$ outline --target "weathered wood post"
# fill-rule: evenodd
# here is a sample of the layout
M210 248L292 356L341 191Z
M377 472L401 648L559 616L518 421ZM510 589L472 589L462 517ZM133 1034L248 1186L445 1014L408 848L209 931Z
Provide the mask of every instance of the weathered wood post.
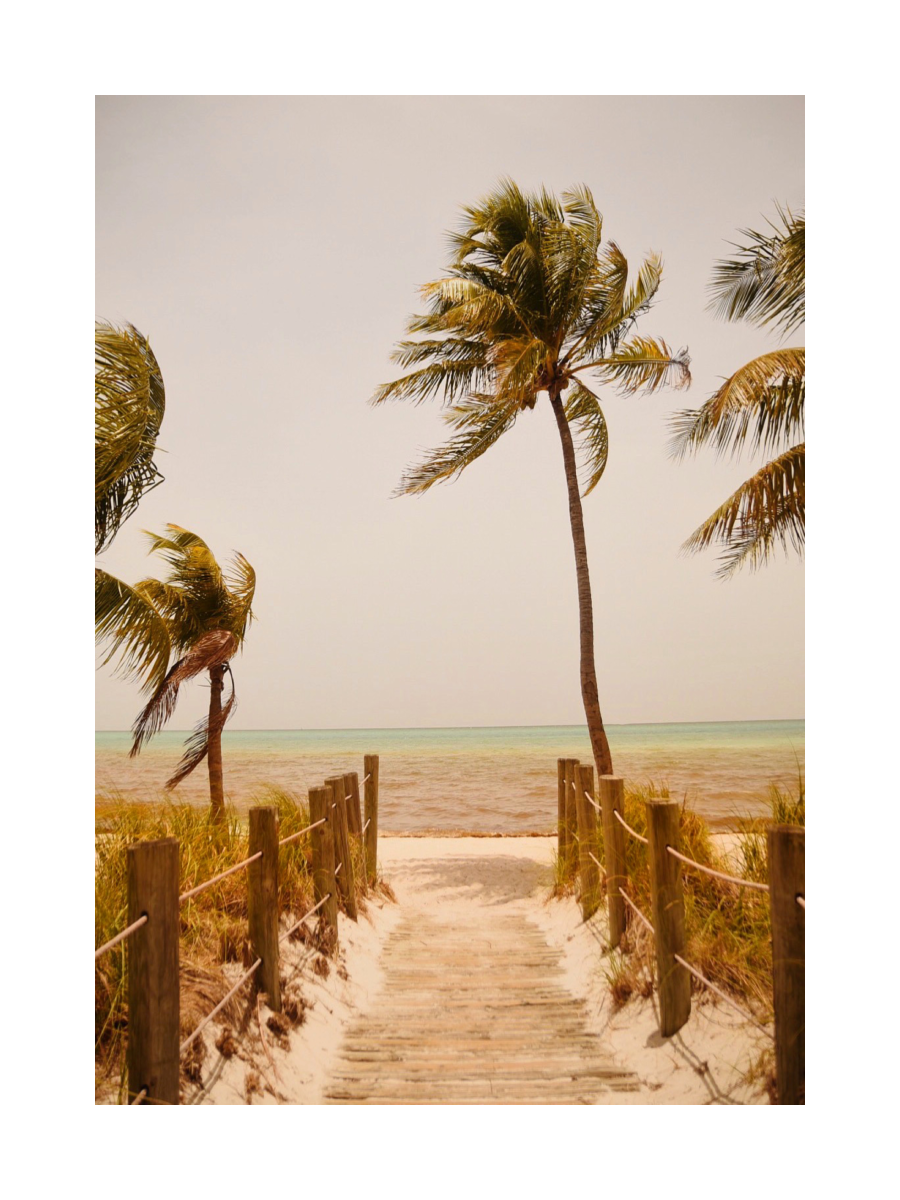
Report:
M562 863L567 862L569 849L566 801L566 759L560 757L557 761L558 775L558 860Z
M675 961L674 954L685 956L684 910L681 877L681 862L668 853L667 846L679 850L679 826L680 808L679 803L656 799L646 801L648 836L648 853L651 879L653 920L657 953L658 983L661 1036L668 1037L677 1032L688 1020L691 1008L690 975L682 965Z
M350 797L347 801L347 815L352 851L356 852L359 838L361 840L362 824L358 772L347 772L343 777L345 788L345 796ZM368 891L365 871L363 871L362 883L364 892ZM354 863L354 876L356 869L356 863Z
M338 891L348 916L354 921L358 920L354 873L348 824L343 775L326 779L326 787L331 787L334 819L335 849L338 870L337 879Z
M779 825L768 829L768 861L773 955L776 1073L778 1104L805 1104L805 910L797 901L798 897L805 899L805 831L802 827Z
M348 803L348 821L350 832L357 836L361 836L363 823L362 818L360 798L359 777L357 772L352 771L345 774L344 778L347 785L347 790L345 794L350 796Z
M257 806L249 809L249 852L251 856L261 851L263 856L248 865L248 913L249 933L253 957L263 959L254 976L254 989L267 995L268 1006L274 1012L281 1012L279 965L278 904L278 859L279 855L277 813L275 806Z
M127 1056L129 1102L146 1088L148 1102L179 1104L180 1046L179 972L179 850L176 838L166 838L128 846L126 854L128 925L147 915L148 921L132 935L128 943L128 1033Z
M626 832L613 814L617 810L624 818L624 781L621 777L607 775L598 777L598 785L602 814L610 940L610 948L617 948L626 929L627 911L622 892L627 882L627 872L624 837Z
M578 861L577 852L578 841L577 836L577 815L575 802L576 784L576 774L579 764L579 760L572 758L566 760L565 775L567 844L566 873L570 876L574 875Z
M316 904L328 897L320 912L322 921L333 931L335 950L338 943L338 921L337 888L334 871L335 866L334 849L334 827L331 794L331 789L326 787L314 787L309 789L309 802L310 820L314 823L324 819L326 823L312 830L311 837L314 891L314 897Z
M369 883L373 885L376 881L377 863L378 813L379 756L374 754L366 754L364 758L365 783L364 788L366 829L365 834L366 871Z
M584 921L588 920L599 908L601 897L601 882L598 867L590 855L598 850L596 812L588 798L594 796L593 767L580 765L576 772L576 807L579 837L579 865L581 880L581 906Z

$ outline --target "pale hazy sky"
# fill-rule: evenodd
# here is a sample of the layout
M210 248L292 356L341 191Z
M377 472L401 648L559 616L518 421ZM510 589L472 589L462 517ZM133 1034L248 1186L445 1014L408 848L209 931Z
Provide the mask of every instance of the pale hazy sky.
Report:
M106 97L97 102L97 315L134 324L150 338L165 379L168 405L157 459L167 481L148 495L101 562L131 582L165 567L147 556L142 532L172 521L200 533L222 561L237 548L257 569L256 622L234 667L240 704L231 728L265 728L580 723L577 599L561 452L547 396L459 480L418 498L389 498L405 466L446 434L438 404L367 406L374 387L398 373L388 358L424 283L442 274L448 258L444 231L456 226L460 204L474 202L506 174L526 188L589 184L604 216L604 234L618 243L635 269L652 248L667 264L658 302L637 329L691 349L693 387L648 398L604 395L611 447L607 474L585 503L601 706L606 722L790 718L803 715L803 566L792 558L723 583L715 579L715 553L681 558L681 543L760 461L716 461L711 450L677 465L667 457L667 414L702 404L722 376L781 341L751 325L725 325L705 310L710 269L742 226L762 227L778 201L797 209L804 204L804 109L801 97L209 98ZM136 687L111 678L108 668L97 673L97 728L128 728L142 703ZM172 728L188 728L204 711L208 693L197 684L183 690Z

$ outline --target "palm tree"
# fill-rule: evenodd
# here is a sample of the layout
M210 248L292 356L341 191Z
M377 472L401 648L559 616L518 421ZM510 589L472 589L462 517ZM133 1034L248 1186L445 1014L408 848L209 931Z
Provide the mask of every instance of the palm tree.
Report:
M105 322L95 324L95 553L99 553L111 543L120 527L135 510L143 493L158 485L163 479L153 460L158 435L165 411L165 389L157 361L146 338L132 324L121 329Z
M729 577L745 563L754 569L771 559L777 545L803 555L805 536L805 448L804 431L805 379L805 348L797 347L773 350L750 361L727 379L699 410L685 410L673 416L673 453L677 458L710 442L720 454L728 450L737 455L747 444L752 452L779 453L742 485L691 535L682 548L688 552L700 551L714 542L724 546L718 576ZM710 307L726 320L747 320L761 326L770 325L788 336L805 320L805 215L778 208L779 226L771 222L771 234L742 230L749 243L738 247L737 257L717 262L711 286L713 297Z
M526 195L508 179L475 206L464 208L465 221L451 241L454 253L446 276L422 288L429 312L409 319L408 332L427 336L398 344L392 359L415 370L377 390L372 403L395 399L423 400L443 392L446 420L456 435L403 475L397 494L423 493L437 482L455 478L512 427L522 411L533 409L541 392L547 392L561 441L574 549L580 616L581 690L593 753L599 773L611 773L612 761L599 705L594 655L592 604L573 427L582 451L584 496L599 482L607 462L608 431L598 397L581 376L588 374L626 395L655 390L672 376L680 387L690 382L687 350L673 353L665 343L633 334L633 325L648 309L661 281L662 263L657 254L650 255L629 287L627 261L615 242L601 243L602 220L589 190L583 186L563 193L561 201L545 191Z
M210 549L197 535L169 523L166 536L150 534L151 552L159 551L171 569L166 581L148 578L131 588L102 571L96 571L95 598L98 640L110 644L105 663L119 653L122 672L141 681L150 698L134 723L131 756L138 754L144 742L157 732L174 712L180 685L205 671L210 677L209 713L189 737L181 763L166 785L170 790L208 758L211 810L214 821L224 817L221 733L237 702L229 662L241 645L252 617L251 606L256 582L255 571L243 555L235 554L230 574L223 573ZM222 697L226 669L231 677L231 695L223 706ZM167 664L172 653L179 656L170 668Z

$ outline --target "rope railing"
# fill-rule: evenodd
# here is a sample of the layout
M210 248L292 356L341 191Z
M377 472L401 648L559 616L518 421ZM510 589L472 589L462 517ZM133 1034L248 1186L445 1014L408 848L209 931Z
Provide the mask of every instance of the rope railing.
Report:
M130 1106L140 1105L148 1094L148 1089L144 1086L138 1093L134 1099L130 1102Z
M752 1024L768 1037L774 1040L774 1034L766 1028L749 1013L739 1005L726 993L715 985L677 953L673 953L673 957L678 962L693 976L706 987L717 995L732 1007L746 1020Z
M683 855L667 844L666 849L670 855L708 875L715 877L739 886L758 890L768 893L769 889L768 885L737 877L715 870Z
M280 840L278 845L283 846L293 841L310 832L316 828L327 823L326 818L322 818L303 829Z
M334 875L335 873L335 878L339 873L343 866L342 860L335 868Z
M619 893L625 901L651 933L655 934L654 928L647 918L630 898L624 890L620 888Z
M257 958L253 965L247 970L241 978L226 995L202 1021L181 1045L179 1049L179 1055L183 1054L203 1030L224 1007L231 998L250 978L262 963L262 958Z
M589 849L588 854L589 856L602 873L605 880L607 876L605 869L599 861Z
M371 773L367 773L363 780L361 782L363 786L366 782L367 782L372 778Z
M585 789L583 793L588 801L594 808L598 813L602 812L601 806L594 799Z
M314 915L331 897L331 893L328 893L310 910L305 914L288 930L280 937L279 942L283 942L288 939L293 932L304 922Z
M805 911L805 897L798 895L796 899L797 904Z
M207 889L223 879L243 869L253 862L262 857L263 852L260 851L232 867L179 896L179 904L183 903L187 900Z
M148 915L144 914L95 951L95 960L129 936L148 921Z
M648 839L638 833L626 822L617 809L613 809L613 814L623 827L637 840L645 845L648 845Z
M362 834L366 834L365 833L371 822L371 818L368 818L365 823L362 830Z

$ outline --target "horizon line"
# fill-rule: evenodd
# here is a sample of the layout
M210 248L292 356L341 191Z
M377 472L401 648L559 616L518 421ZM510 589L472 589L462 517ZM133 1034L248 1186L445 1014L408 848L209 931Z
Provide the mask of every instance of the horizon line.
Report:
M588 728L586 723L567 724L563 723L526 725L516 724L480 725L373 726L299 727L256 727L240 729L223 730L223 733L252 732L264 733L273 732L347 732L445 730L514 729L541 729ZM627 726L696 725L769 723L805 721L805 715L798 717L784 717L682 721L622 722L605 724L604 728L610 729ZM95 733L132 733L131 729L95 729ZM171 727L157 732L190 733L194 730Z

